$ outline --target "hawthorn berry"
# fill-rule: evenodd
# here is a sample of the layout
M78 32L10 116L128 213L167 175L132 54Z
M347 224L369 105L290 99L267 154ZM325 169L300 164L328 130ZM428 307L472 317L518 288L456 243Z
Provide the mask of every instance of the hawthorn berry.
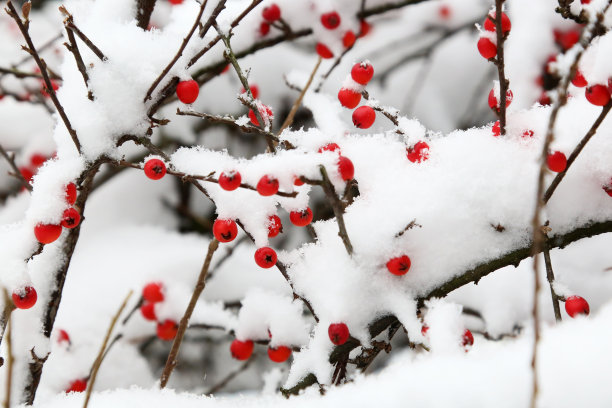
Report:
M565 302L565 309L568 315L573 318L577 315L581 314L585 315L589 315L590 309L588 302L583 298L579 296L569 296Z
M408 160L414 163L421 163L422 161L426 161L429 157L429 145L423 141L419 141L414 145L406 149L407 155Z
M582 71L576 70L576 72L574 76L571 81L572 84L577 87L584 87L588 85L588 83L581 72Z
M441 19L449 19L451 14L451 10L449 6L444 4L440 6L438 10L438 14Z
M328 332L329 337L332 343L336 345L341 345L345 343L348 339L350 334L347 325L344 323L334 323L329 325Z
M543 91L538 101L539 104L544 106L549 105L553 102L552 101L546 91Z
M494 58L497 54L497 47L495 43L490 39L486 37L480 37L477 43L477 47L479 52L483 58L488 59Z
M580 0L581 4L590 4L591 0Z
M261 247L256 250L254 256L255 261L258 266L265 269L273 267L277 261L277 255L273 248L267 247Z
M349 158L343 156L339 156L338 161L338 170L342 179L345 181L353 180L354 176L354 166L352 162Z
M290 356L292 352L291 348L284 346L280 346L276 348L269 347L267 351L270 360L277 363L281 363L286 361Z
M162 283L158 282L151 282L147 284L143 287L142 295L143 299L147 302L152 303L162 302L164 299L164 287Z
M277 179L267 175L264 175L259 181L256 188L259 194L263 196L269 196L273 195L277 193L279 189L279 183Z
M259 93L259 89L257 85L255 84L249 84L249 87L250 89L254 99L258 99ZM243 88L241 88L241 94L243 94L247 91Z
M491 89L491 90L488 97L488 103L490 108L496 111L499 111L500 107L500 102L497 98L495 94L494 89ZM506 93L506 108L510 105L513 99L513 94L512 92L509 88Z
M610 100L611 96L609 91L605 85L598 84L591 86L586 88L585 93L586 99L592 104L598 106L605 106Z
M84 392L87 388L87 379L78 379L73 381L72 381L69 386L65 391L65 393L78 392Z
M261 22L259 29L259 32L261 36L266 36L270 31L270 24L266 22Z
M496 13L494 12L489 14L489 17L486 18L483 24L485 31L496 32L496 25L494 21L493 21L496 17ZM502 33L504 34L508 33L511 29L511 22L509 18L506 13L502 12L501 27L502 25Z
M360 20L360 32L358 37L360 38L365 36L369 33L371 29L371 25L365 20Z
M56 337L57 341L58 344L67 343L68 345L71 343L69 334L68 334L66 330L62 329L58 329Z
M323 26L327 29L331 30L336 28L340 25L341 21L340 15L337 12L333 11L331 12L322 14L320 20Z
M296 186L300 186L304 185L304 181L298 176L294 176L294 185Z
M17 290L12 293L12 299L14 304L16 308L21 309L28 309L34 306L37 300L37 293L35 289L29 285L25 287Z
M424 324L421 329L421 332L422 336L426 336L429 329L429 327L425 324Z
M238 230L236 222L230 219L216 219L213 225L213 234L218 241L224 243L230 242L234 240L237 236Z
M227 191L232 191L237 189L241 184L241 174L237 171L229 171L228 173L222 172L219 177L219 186L223 189Z
M367 61L362 61L364 62L357 63L352 67L351 74L352 79L356 82L362 85L365 85L372 79L374 72L373 66Z
M38 153L34 153L30 158L30 165L36 168L41 167L48 158L44 155Z
M564 171L566 167L567 163L567 159L564 153L559 151L555 151L548 154L547 161L548 168L552 171L558 173Z
M152 321L156 321L157 317L155 311L155 303L144 303L140 308L141 315L147 320Z
M315 49L317 53L321 58L326 59L330 59L334 57L334 55L332 51L325 45L321 43L317 43Z
M318 149L318 153L322 153L326 151L333 152L337 150L339 155L341 153L339 145L335 143L329 143L323 146Z
M264 8L262 11L262 17L269 23L271 23L280 19L281 17L281 12L280 7L276 4L274 3L269 6Z
M534 131L530 129L528 129L524 131L522 135L522 138L532 138L534 135Z
M220 73L222 74L228 72L230 67L230 64L227 64L221 71Z
M41 93L44 97L48 97L50 96L48 90L44 81L41 81ZM59 89L59 85L56 81L52 80L51 79L51 84L54 91L56 91Z
M45 244L49 244L55 241L61 235L62 229L61 225L49 224L44 224L40 223L35 226L34 231L36 238L40 243Z
M290 220L292 224L299 227L303 227L311 223L313 216L312 210L308 206L306 209L299 211L294 211L290 212Z
M602 188L611 198L612 196L612 178L609 183L609 184L602 186Z
M272 110L267 106L263 105L263 106L258 108L259 112L262 117L263 121L272 121L274 117ZM259 127L260 125L256 115L252 109L250 109L248 115L248 116L250 120L254 125Z
M555 32L555 40L561 48L565 51L569 49L575 45L579 41L580 35L580 30L570 30L565 32L559 32Z
M169 2L170 3L174 5L182 4L183 2L183 0L168 0Z
M197 98L199 94L199 87L198 83L194 80L188 80L186 81L181 81L177 84L176 91L177 96L180 101L185 104L192 104Z
M401 255L403 256L393 258L388 261L386 265L389 272L395 275L400 276L405 274L409 271L411 264L410 258L406 255Z
M76 201L77 197L77 189L75 184L74 183L70 183L66 185L65 190L65 197L66 201L69 205L73 205Z
M361 93L358 92L351 89L341 88L338 93L338 100L340 101L341 105L347 108L352 109L356 107L359 103L361 99Z
M343 42L343 46L346 48L352 47L356 41L356 37L352 30L348 30L344 35L342 40Z
M31 182L34 175L34 174L29 168L25 167L20 167L19 170L21 175L25 181L29 183Z
M462 336L462 344L464 347L471 346L474 344L474 339L473 335L470 330L466 329L465 330Z
M81 217L78 211L72 207L65 210L63 214L63 217L61 222L61 226L65 228L70 229L77 227L79 225Z
M500 124L499 120L495 122L492 127L492 133L494 137L496 137L500 136L501 132Z
M164 177L166 173L166 166L164 162L156 158L147 160L144 166L144 172L147 177L153 180L158 180Z
M372 126L375 120L376 116L374 109L368 106L361 106L354 111L352 115L352 119L355 127L362 129L367 129Z
M157 336L162 340L169 341L174 339L176 335L178 330L178 326L176 322L167 318L164 322L158 322L157 327Z
M268 218L268 237L271 238L275 237L280 233L282 233L282 225L280 217L274 214Z
M252 354L254 348L254 344L252 340L241 341L235 338L230 346L230 350L233 358L240 360L248 360Z

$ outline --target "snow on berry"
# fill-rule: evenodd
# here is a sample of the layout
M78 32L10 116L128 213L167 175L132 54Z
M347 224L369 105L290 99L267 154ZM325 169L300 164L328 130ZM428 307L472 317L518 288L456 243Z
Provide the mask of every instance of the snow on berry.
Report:
M296 226L303 227L311 223L313 216L312 210L308 206L306 209L295 211L290 212L290 219L292 224Z
M25 287L17 290L12 293L12 299L14 304L16 308L21 309L28 309L32 307L36 304L37 298L37 293L35 289L29 285Z

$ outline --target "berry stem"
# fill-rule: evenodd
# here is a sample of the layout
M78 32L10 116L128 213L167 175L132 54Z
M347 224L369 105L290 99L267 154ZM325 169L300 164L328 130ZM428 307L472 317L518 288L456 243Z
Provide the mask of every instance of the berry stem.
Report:
M213 255L219 245L219 241L213 238L208 247L208 251L191 298L186 310L180 321L177 333L174 340L160 379L160 388L165 388L174 369L177 363L178 354L185 332L198 300L205 287L206 280Z

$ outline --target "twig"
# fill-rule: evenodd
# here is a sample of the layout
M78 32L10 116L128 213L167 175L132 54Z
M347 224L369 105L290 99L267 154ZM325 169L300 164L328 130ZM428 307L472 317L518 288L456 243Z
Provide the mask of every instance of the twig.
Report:
M497 56L495 60L495 64L498 70L498 76L500 87L500 93L499 100L500 106L497 113L500 123L500 134L503 136L506 132L506 95L509 85L509 80L505 78L504 43L507 36L502 30L502 22L503 4L505 0L495 0L496 8L496 16L494 20L489 14L487 18L493 21L496 27L497 45Z
M210 395L222 389L232 380L239 374L247 369L251 363L255 358L253 355L250 359L241 364L239 368L231 372L218 383L205 392L205 395Z
M0 73L12 75L19 79L28 78L37 78L42 79L43 77L42 73L31 72L27 72L21 71L16 68L4 68L0 67ZM50 78L53 79L62 80L62 78L55 74L49 74Z
M416 227L422 228L422 225L416 223L416 219L413 219L402 231L398 232L395 236L395 238L398 238L405 234L404 233L413 228Z
M106 348L114 327L119 318L127 304L127 303L133 292L130 289L130 291L125 298L119 309L111 321L111 323L108 329L102 345L97 357L93 365L90 378L88 382L83 408L87 408L90 399L91 393L95 384L96 377L104 357Z
M86 35L71 21L66 24L66 28L72 30L90 49L100 60L104 62L108 59L105 55ZM62 6L60 6L60 10L65 10L65 15L71 16L69 12Z
M68 36L69 43L63 43L66 47L73 55L75 59L76 64L84 80L85 86L88 90L87 98L93 101L93 95L92 91L88 88L89 77L75 38L72 30L66 28L67 38ZM66 22L71 22L72 24L73 19L71 15L67 17L64 23L66 26Z
M175 339L174 340L164 368L161 375L160 382L160 388L165 388L172 373L177 363L178 354L185 332L198 300L205 287L206 279L212 258L219 245L219 241L213 239L209 245L207 254L191 298L186 310L180 321Z
M342 241L349 256L353 254L353 247L350 241L343 218L344 209L330 181L326 170L324 166L320 166L320 172L322 176L323 182L322 186L331 203L332 208L337 221L339 230L338 234Z
M76 133L71 124L63 108L58 99L49 77L46 64L44 60L40 58L29 34L29 20L26 16L25 24L17 13L17 11L10 0L7 3L7 8L5 10L10 17L16 22L28 46L29 47L21 47L32 56L36 62L41 72L47 91L66 127L80 155L81 152L81 146Z
M397 127L399 127L399 121L398 114L390 112L382 107L378 105L378 101L371 101L372 103L369 104L370 107L376 111L380 112L386 117ZM364 89L361 94L366 100L370 101L370 97L368 92ZM396 133L401 134L405 134L400 128L396 129Z
M554 289L553 284L555 279L550 256L550 252L548 248L548 245L544 245L543 251L547 275L547 279L549 283L552 301L555 318L558 323L562 320L559 303L559 298Z
M302 102L304 96L310 86L323 58L319 57L304 88L302 90L299 96L296 100L291 109L288 115L277 134L278 134L279 138L284 130L292 124L296 113Z
M389 11L401 8L406 6L411 5L417 4L428 0L405 0L397 2L388 3L377 6L370 9L366 9L362 11L360 11L357 15L358 18L363 19L370 16L383 13Z
M160 74L154 81L151 85L147 92L143 102L146 102L151 99L152 94L155 89L182 55L182 54L186 47L193 34L200 23L201 18L205 8L208 0L203 0L196 18L195 21L187 35L184 39L176 54Z
M12 341L11 318L12 310L14 310L14 306L5 287L3 289L5 308L4 313L6 321L6 333L5 335L7 352L6 361L6 386L4 404L4 408L10 408L11 396L12 383L14 359L12 348Z
M21 172L17 166L14 159L15 159L14 155L9 155L2 145L0 145L0 154L6 159L13 171L14 176L18 178L23 186L30 191L32 191L32 186L28 182L23 176Z
M136 4L137 12L136 18L137 22L137 26L141 28L146 30L149 24L151 15L154 9L157 0L137 0L137 6Z

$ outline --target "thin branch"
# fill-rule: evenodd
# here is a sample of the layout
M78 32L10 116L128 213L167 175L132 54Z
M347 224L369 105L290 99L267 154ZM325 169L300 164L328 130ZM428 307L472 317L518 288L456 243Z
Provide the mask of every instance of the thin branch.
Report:
M322 59L323 58L319 57L304 88L302 90L299 96L296 100L291 109L288 115L277 134L280 136L284 130L292 124L296 113L302 102L304 96L308 89L312 83L314 77L321 63Z
M6 361L6 381L5 398L3 404L4 408L10 408L11 402L11 395L14 359L12 347L12 341L11 316L12 312L15 308L10 298L7 289L3 288L4 301L5 305L4 316L6 320L6 333L5 335L7 352Z
M83 408L87 408L90 399L91 393L95 384L96 377L104 357L106 348L111 335L115 325L126 306L128 301L131 296L133 292L130 290L121 305L119 309L113 318L105 336L104 340L97 357L93 365L91 372L91 376L88 382Z
M60 103L54 90L47 70L47 66L44 60L40 58L29 34L29 21L26 17L25 24L17 13L17 11L10 0L7 3L6 12L17 24L28 46L29 47L21 47L32 56L36 62L41 72L47 91L68 131L80 155L81 152L81 146L76 133L71 124L61 104Z
M360 20L370 16L405 7L406 6L417 4L428 0L403 0L403 1L388 3L384 4L368 9L358 12L357 16Z
M23 186L30 191L32 191L32 187L29 183L23 176L21 172L17 166L15 162L15 158L14 154L10 155L3 147L4 146L0 145L0 154L6 159L13 171L14 176L18 178Z
M27 72L21 71L16 68L4 68L0 67L0 73L5 74L12 75L19 79L28 78L38 78L42 80L43 76L41 73L33 72ZM52 74L50 73L49 75L51 79L62 80L62 78L54 73Z
M88 88L89 77L83 60L74 35L73 31L67 28L66 29L67 36L70 43L63 43L66 47L74 56L77 67L83 78L85 86L88 90L87 98L93 101L93 95L92 91ZM72 15L66 18L64 23L66 26L66 22L72 22Z
M151 85L147 92L143 102L150 100L155 89L163 79L167 75L171 69L181 56L193 34L200 23L201 18L205 8L208 0L203 0L196 18L190 30L187 35L184 39L176 54L160 74L154 81Z
M184 314L180 321L179 326L164 368L161 375L160 382L160 388L165 388L171 375L173 370L177 364L178 354L184 335L196 305L205 287L206 279L212 258L219 245L219 241L213 238L208 247L208 251L190 301Z
M154 9L157 0L137 0L137 6L136 4L137 12L136 18L137 22L137 26L145 30L146 30L149 24L151 15Z
M384 108L380 106L376 100L370 100L369 94L365 89L361 93L364 98L370 102L368 105L373 109L381 113L386 117L397 127L399 127L399 119L398 112L391 112ZM398 128L395 130L397 134L404 134L404 132Z
M323 182L322 186L331 203L332 208L337 221L339 230L338 234L342 241L349 256L353 254L353 247L350 241L343 218L344 209L330 181L326 170L324 166L320 166L320 172L322 176Z
M506 95L509 85L509 81L505 76L504 45L505 40L507 37L507 33L504 33L502 27L502 22L503 4L505 0L495 0L496 8L496 16L494 19L489 15L486 17L494 22L496 28L497 44L497 55L495 61L498 72L498 78L500 86L499 101L500 105L499 110L497 113L500 123L500 133L503 137L506 133Z
M555 318L558 323L562 320L559 303L559 298L554 289L553 284L555 279L550 256L550 251L545 244L543 251L548 282L550 287L551 296Z
M74 32L90 49L100 60L104 62L109 59L105 55L72 21L70 21L66 24L66 28ZM66 15L71 17L71 14L66 10L64 6L60 6L60 10Z
M239 374L247 369L251 363L255 359L254 356L248 360L244 362L235 370L231 372L218 383L205 392L205 395L209 395L213 394L222 389Z

